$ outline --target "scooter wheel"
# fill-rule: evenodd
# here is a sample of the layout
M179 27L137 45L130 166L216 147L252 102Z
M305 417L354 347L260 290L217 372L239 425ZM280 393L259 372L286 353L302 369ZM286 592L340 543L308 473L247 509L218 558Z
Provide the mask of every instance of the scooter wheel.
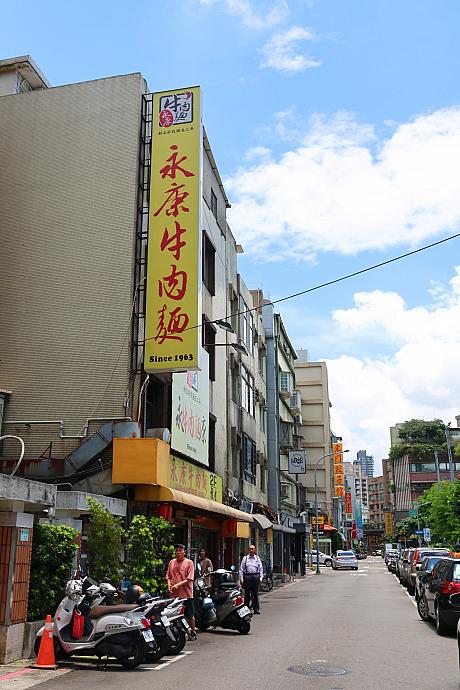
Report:
M132 644L131 653L130 657L122 658L118 659L119 663L127 670L133 669L140 665L144 661L145 651L145 646L143 642L139 640L133 640Z
M170 642L168 649L168 655L177 655L181 653L186 643L187 638L184 629L176 629L174 632L176 639L175 643Z
M145 662L150 663L158 661L167 654L170 642L170 637L166 636L161 636L155 637L156 647L155 651L147 651L145 654Z
M250 623L245 621L241 621L237 629L240 634L245 635L249 633L250 631Z

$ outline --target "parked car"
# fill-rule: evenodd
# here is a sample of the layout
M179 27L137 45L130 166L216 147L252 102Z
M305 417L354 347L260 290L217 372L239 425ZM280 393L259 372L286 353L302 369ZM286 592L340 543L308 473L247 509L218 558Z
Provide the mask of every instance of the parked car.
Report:
M398 550L396 549L390 549L392 550L387 550L384 557L385 564L388 566L388 560L398 554Z
M404 559L408 559L409 549L405 549L400 552L398 556L396 574L400 582L402 583L403 579L403 573Z
M418 612L422 620L434 619L437 633L443 635L454 631L460 619L460 559L442 558L434 566L429 580L424 584L423 589L417 603Z
M417 602L423 590L424 584L428 582L431 577L433 566L443 557L439 556L427 556L423 558L421 563L416 565L416 574L415 593L415 597Z
M332 556L319 551L319 564L321 565L325 565L329 567L332 565ZM316 550L312 550L311 549L310 554L312 565L316 565L317 559L317 552Z
M397 570L397 565L399 558L399 553L396 551L392 551L394 552L389 553L387 560L387 567L389 571L395 574L396 574Z
M410 576L410 566L412 555L415 550L414 548L410 548L405 550L404 555L402 559L401 572L401 576L400 581L403 586L407 587L409 582Z
M350 568L358 571L358 561L355 554L352 550L344 551L346 550L338 550L336 554L332 560L332 568L336 570L342 568Z
M409 564L407 570L405 582L408 591L410 595L415 595L416 567L421 562L425 556L437 556L452 557L452 553L449 549L445 548L420 547L414 549L411 554Z

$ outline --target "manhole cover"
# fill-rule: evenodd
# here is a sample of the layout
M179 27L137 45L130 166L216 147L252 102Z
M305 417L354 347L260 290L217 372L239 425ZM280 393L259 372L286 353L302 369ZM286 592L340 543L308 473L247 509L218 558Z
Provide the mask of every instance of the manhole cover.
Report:
M312 662L304 665L290 666L287 670L291 672L307 676L322 677L340 676L348 673L348 670L340 667L330 666L320 662Z

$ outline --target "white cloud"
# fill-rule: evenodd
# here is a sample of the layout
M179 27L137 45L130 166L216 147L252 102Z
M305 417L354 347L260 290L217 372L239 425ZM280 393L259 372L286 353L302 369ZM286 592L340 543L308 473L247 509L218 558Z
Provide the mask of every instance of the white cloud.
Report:
M265 158L270 155L270 150L266 147L260 146L250 148L246 151L245 156L247 160L251 160Z
M222 3L226 12L231 15L239 19L246 28L258 31L269 29L280 24L286 19L289 14L288 3L284 0L278 0L274 3L270 3L263 12L256 12L253 7L253 3L249 0L199 0L202 5L210 5Z
M389 427L398 422L413 418L432 419L436 417L452 422L460 412L458 392L460 384L460 266L456 266L456 274L445 293L447 306L436 304L426 307L408 308L401 296L391 292L358 293L354 295L355 308L333 312L336 335L355 333L357 344L364 334L372 337L376 330L383 328L394 345L393 355L380 359L343 356L335 359L327 360L334 432L343 436L353 460L357 450L364 448L374 455L377 461L387 456L389 447Z
M316 38L314 34L299 26L294 26L283 32L273 35L260 51L263 57L261 64L262 67L275 69L277 71L292 74L305 71L307 69L317 67L321 65L320 61L316 59L299 52L298 43L305 41L310 41Z
M358 123L349 113L339 113L328 121L318 116L311 119L307 132L301 134L303 122L299 115L297 133L292 120L293 110L286 109L287 124L285 134L302 136L299 144L276 159L263 160L241 168L225 182L232 202L229 218L233 230L248 252L263 258L312 258L318 251L336 251L346 254L372 249L383 249L404 243L411 246L457 227L460 220L460 108L452 107L419 116L410 122L399 125L388 138L379 138L371 125ZM278 113L274 132L284 125Z

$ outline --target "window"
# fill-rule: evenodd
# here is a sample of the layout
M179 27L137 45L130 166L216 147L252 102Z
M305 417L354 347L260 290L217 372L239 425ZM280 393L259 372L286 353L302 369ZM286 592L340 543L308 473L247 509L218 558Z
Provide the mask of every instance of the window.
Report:
M218 210L217 197L213 190L211 188L211 211L217 221L218 214Z
M203 234L203 268L202 266L203 274L203 282L211 295L215 296L215 249L205 232Z
M280 371L279 376L279 382L280 390L281 394L287 394L291 397L292 389L292 373L284 371Z
M213 415L209 415L209 426L208 449L208 469L213 472L215 468L215 433L216 419Z
M255 391L254 378L244 366L242 367L241 390L241 404L243 408L247 412L253 417L255 417Z
M260 488L261 492L265 493L266 491L266 474L265 476L266 471L264 466L260 464Z
M240 313L240 336L249 353L252 354L253 352L254 341L253 326L252 316L247 305L244 300L240 297L239 311Z
M215 381L215 354L216 346L215 348L216 331L215 327L211 324L207 318L203 314L203 346L209 354L209 380Z
M243 434L242 446L243 460L243 472L244 480L255 485L256 483L256 444L252 439L245 434Z
M231 379L231 398L234 403L238 405L239 399L239 391L238 387L239 373L237 367L232 367L230 371Z
M263 380L267 379L266 378L266 357L265 350L260 349L259 352L259 358L258 367L259 373Z

